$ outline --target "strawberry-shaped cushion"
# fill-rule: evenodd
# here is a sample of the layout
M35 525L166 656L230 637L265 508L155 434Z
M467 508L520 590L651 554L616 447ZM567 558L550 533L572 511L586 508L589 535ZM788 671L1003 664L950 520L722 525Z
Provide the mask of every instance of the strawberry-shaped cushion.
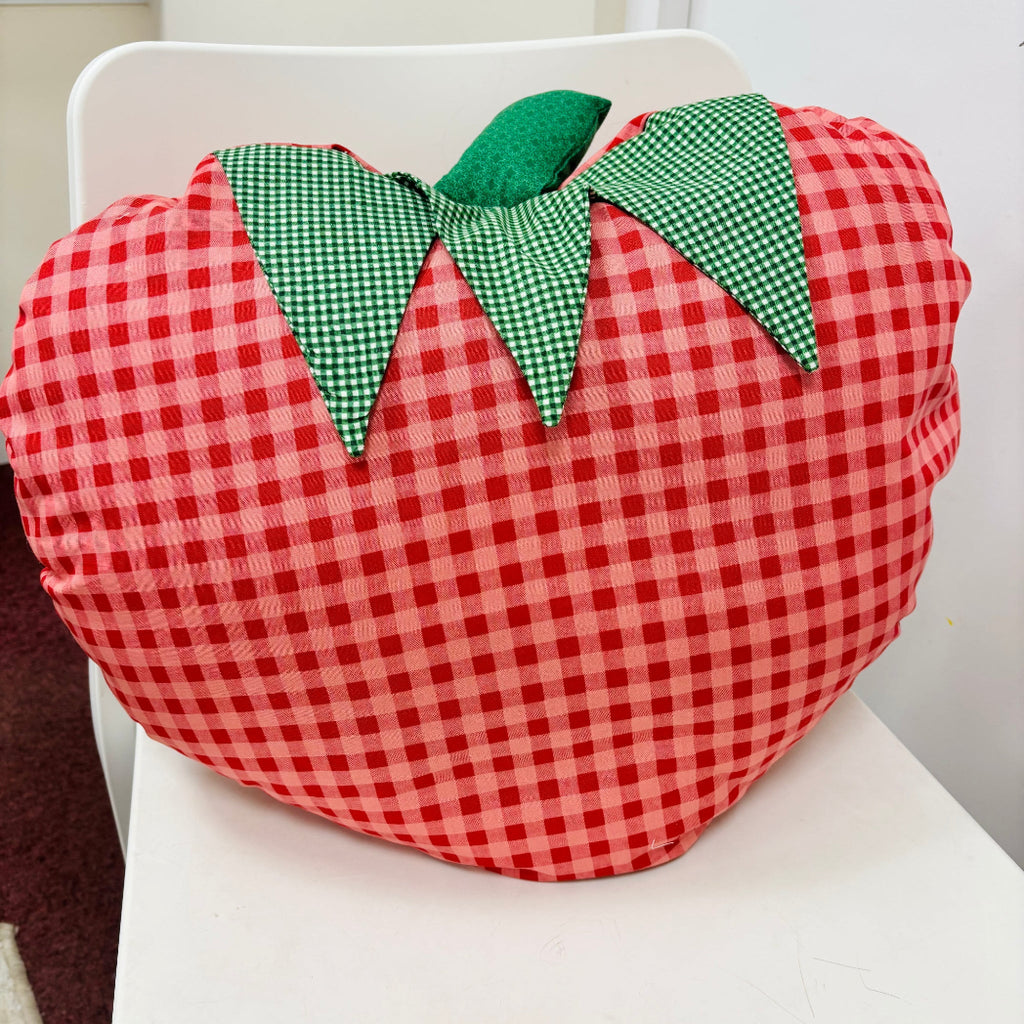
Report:
M955 455L959 426L952 329L970 286L937 185L916 148L873 122L813 107L792 109L753 93L665 110L630 121L605 153L559 187L506 205L474 205L405 173L379 174L340 147L248 146L205 157L180 198L128 197L55 244L25 290L0 411L27 533L58 611L125 707L150 735L226 775L356 829L450 860L537 880L584 878L637 870L673 859L809 728L899 631L931 542L929 496Z

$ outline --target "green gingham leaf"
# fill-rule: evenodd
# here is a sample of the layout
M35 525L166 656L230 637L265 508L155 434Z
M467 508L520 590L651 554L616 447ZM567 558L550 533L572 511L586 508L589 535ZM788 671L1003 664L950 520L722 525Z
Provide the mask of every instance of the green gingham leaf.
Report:
M730 294L809 372L817 368L818 360L795 184L785 138L776 111L761 93L703 101L650 115L642 133L614 148L579 176L599 196L647 224L693 264Z
M418 273L434 238L439 236L524 374L545 425L559 422L571 380L582 324L590 254L589 200L596 195L642 221L735 298L805 370L815 370L818 362L795 184L784 135L774 107L759 93L697 102L650 115L642 133L616 146L566 186L506 208L462 206L410 174L371 172L341 150L279 145L248 146L218 151L253 247L348 451L357 458L363 451L370 413Z
M570 385L580 335L590 262L589 192L585 183L573 184L559 191L542 194L511 207L475 207L462 205L410 175L396 173L393 177L420 191L428 203L437 233L522 371L546 426L558 424Z
M389 178L369 171L341 150L258 144L215 152L226 173L250 241L347 449L355 457L362 455L371 409L379 390L399 327L417 276L435 236L428 211L420 196Z

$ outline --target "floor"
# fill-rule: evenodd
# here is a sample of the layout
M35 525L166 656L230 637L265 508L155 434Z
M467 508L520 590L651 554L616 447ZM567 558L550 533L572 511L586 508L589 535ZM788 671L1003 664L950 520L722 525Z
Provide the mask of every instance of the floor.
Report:
M44 1024L108 1024L111 1015L123 871L123 863L93 738L88 699L86 659L58 617L39 583L39 566L25 541L14 499L11 467L0 467L0 919L17 926L17 942Z

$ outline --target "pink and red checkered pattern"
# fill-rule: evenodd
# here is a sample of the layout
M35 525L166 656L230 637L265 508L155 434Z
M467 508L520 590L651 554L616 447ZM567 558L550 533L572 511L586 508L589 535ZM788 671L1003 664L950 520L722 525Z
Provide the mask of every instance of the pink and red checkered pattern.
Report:
M0 406L26 529L56 608L129 712L155 738L233 778L367 834L412 845L436 857L536 880L577 879L638 870L676 858L809 727L899 632L932 539L928 497L954 456L959 428L956 376L950 364L954 322L970 287L936 183L917 149L869 120L779 106L797 184L822 369L805 374L727 294L645 227L606 203L593 205L593 260L578 364L562 423L544 429L521 375L445 250L435 243L415 290L372 418L364 460L348 457L251 249L220 165L206 157L181 199L127 198L54 245L24 292L12 368Z

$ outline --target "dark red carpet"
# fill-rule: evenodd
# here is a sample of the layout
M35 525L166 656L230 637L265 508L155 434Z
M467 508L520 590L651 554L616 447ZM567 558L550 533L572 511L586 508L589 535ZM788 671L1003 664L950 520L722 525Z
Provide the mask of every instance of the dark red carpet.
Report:
M56 615L39 582L40 567L26 543L14 499L11 468L0 465L0 919L18 926L17 942L45 1024L110 1024L123 872L123 863L92 733L87 684L86 658Z

